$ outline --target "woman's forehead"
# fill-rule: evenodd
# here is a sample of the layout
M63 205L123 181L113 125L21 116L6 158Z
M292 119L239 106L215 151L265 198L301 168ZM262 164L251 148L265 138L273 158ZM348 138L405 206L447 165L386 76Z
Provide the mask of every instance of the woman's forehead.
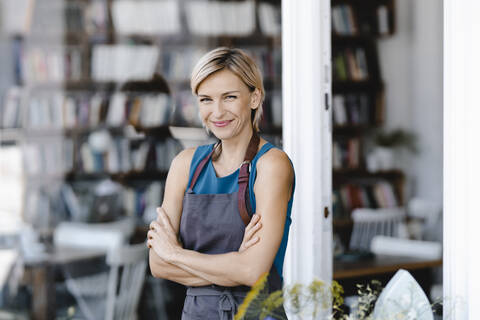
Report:
M248 87L244 83L238 76L231 71L227 69L222 70L212 74L202 81L198 88L197 93L199 95L214 95L223 94L227 92L236 91L243 92L248 91Z

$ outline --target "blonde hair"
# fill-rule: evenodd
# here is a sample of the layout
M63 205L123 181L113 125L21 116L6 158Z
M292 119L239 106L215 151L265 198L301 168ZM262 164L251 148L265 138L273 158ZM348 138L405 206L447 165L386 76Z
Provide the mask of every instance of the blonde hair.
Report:
M252 58L246 54L243 50L235 48L219 47L205 54L200 59L193 69L190 82L192 93L197 96L199 86L207 77L216 72L224 69L228 69L240 78L244 82L251 92L258 88L260 94L260 100L257 108L252 111L252 124L255 131L259 132L259 124L263 111L263 104L265 97L262 75L259 68Z

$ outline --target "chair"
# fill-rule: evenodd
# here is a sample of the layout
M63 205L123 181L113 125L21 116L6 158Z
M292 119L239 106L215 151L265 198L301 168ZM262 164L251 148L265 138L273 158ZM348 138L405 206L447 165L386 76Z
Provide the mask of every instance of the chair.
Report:
M353 226L352 235L350 241L349 248L352 250L365 251L369 251L372 239L378 235L398 237L400 233L400 226L406 216L405 208L401 207L396 207L394 208L381 208L377 209L367 208L358 208L352 211Z
M91 319L135 319L139 299L145 276L148 250L145 243L130 245L126 244L134 228L134 222L130 218L109 223L97 223L91 224L87 223L67 222L61 223L54 232L54 246L73 248L92 248L104 250L106 254L106 265L93 265L93 270L86 270L86 265L67 265L62 268L65 279L66 288L74 297L84 318Z
M84 316L88 319L102 319L110 320L137 319L136 311L145 277L147 258L147 248L145 243L133 245L126 245L115 248L108 251L106 259L108 271L81 277L72 277L70 273L65 269L66 281L66 286L75 298Z

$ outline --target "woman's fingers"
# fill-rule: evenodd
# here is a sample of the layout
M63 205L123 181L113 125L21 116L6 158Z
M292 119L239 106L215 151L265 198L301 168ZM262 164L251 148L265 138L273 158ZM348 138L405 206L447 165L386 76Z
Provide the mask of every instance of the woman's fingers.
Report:
M157 210L157 222L161 223L162 225L166 227L169 231L174 232L174 230L169 218L166 213L164 209L162 207L158 207Z
M248 225L246 226L242 243L239 249L239 253L254 245L255 244L259 241L259 237L255 236L255 235L262 226L262 224L260 221L260 216L256 214L252 217L252 218Z
M247 249L252 246L258 242L260 238L257 236L253 238L244 243L244 249Z
M247 230L246 228L245 233L245 234L244 238L247 240L251 239L256 232L262 227L262 223L261 223L258 218L257 221Z
M250 229L254 227L255 225L259 220L259 215L255 214L254 214L251 219L245 230L246 233L249 229Z

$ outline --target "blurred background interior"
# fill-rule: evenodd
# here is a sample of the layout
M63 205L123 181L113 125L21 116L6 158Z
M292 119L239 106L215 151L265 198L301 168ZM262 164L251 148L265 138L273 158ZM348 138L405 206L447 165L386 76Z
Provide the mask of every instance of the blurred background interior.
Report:
M252 55L263 71L266 96L261 131L262 137L282 147L282 93L281 0L204 1L192 0L0 0L0 319L66 319L70 318L105 319L179 319L185 290L182 286L150 276L145 240L148 223L156 217L155 208L161 204L165 179L171 159L183 148L213 141L201 127L189 85L189 73L200 56L218 46L240 47ZM410 270L432 301L441 296L443 104L442 0L331 0L333 142L332 159L333 194L334 278L344 285L347 295L355 296L355 284L377 279L386 282L398 268Z

